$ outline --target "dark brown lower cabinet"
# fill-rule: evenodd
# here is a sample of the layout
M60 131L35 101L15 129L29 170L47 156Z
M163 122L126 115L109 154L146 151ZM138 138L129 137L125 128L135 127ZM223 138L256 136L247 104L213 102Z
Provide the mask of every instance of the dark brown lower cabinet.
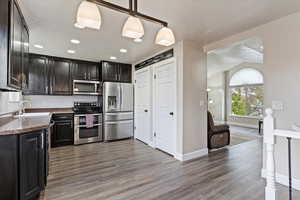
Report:
M73 121L73 114L55 114L52 119L54 122L55 123L51 131L51 147L58 147L68 145L73 145L74 143Z
M44 184L45 169L44 162L45 164L44 157L44 151L45 147L44 140L44 133L38 132L33 132L29 134L25 134L20 136L20 154L19 152L20 158L20 196L22 200L28 200L33 199L39 195L40 191L44 189Z
M38 131L21 134L0 136L0 175L0 199L15 200L33 200L37 198L45 186L46 175L46 167L48 164L46 157L48 151L46 147L46 139L47 129Z

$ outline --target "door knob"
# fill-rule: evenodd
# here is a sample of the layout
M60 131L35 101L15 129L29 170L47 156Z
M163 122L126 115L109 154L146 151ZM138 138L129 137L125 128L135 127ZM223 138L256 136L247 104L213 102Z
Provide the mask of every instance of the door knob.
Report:
M172 116L175 114L172 112L168 113Z
M145 111L144 109L144 112L148 112L147 108Z

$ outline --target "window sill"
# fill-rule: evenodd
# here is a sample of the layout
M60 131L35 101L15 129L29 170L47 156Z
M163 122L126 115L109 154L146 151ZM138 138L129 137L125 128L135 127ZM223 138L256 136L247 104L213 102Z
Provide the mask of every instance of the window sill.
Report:
M250 119L254 119L259 120L263 118L260 117L248 116L234 115L229 115L229 117L240 118Z

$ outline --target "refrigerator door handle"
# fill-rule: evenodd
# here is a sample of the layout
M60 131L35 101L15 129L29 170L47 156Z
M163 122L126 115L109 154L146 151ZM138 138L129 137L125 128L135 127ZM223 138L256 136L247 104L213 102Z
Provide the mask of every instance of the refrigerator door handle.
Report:
M123 108L123 90L122 92L123 89L121 84L119 84L120 98L120 111L123 111L122 106Z

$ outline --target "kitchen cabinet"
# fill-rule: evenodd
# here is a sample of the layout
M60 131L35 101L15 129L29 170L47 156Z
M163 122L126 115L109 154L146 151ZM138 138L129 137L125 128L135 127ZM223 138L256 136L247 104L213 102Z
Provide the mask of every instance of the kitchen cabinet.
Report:
M29 31L27 27L28 26L23 25L22 34L22 39L23 43L22 48L22 83L22 90L24 90L28 89L28 79L29 61Z
M55 114L52 119L54 122L54 126L52 127L51 134L51 147L56 147L68 145L73 145L74 143L73 121L73 114Z
M15 1L11 1L12 6L11 7L11 20L10 25L11 23L10 38L11 38L10 43L10 60L8 70L9 75L8 78L8 86L9 86L16 89L21 89L22 83L22 38L23 22L22 18L21 13L17 4Z
M46 56L34 54L30 54L29 57L29 63L25 72L25 77L27 77L27 87L23 89L23 93L26 95L47 95L49 91L48 76L48 59Z
M50 86L49 91L51 95L71 95L72 93L71 67L71 63L69 60L58 58L51 58L49 61L49 70Z
M36 199L45 186L46 175L46 167L48 163L45 156L49 150L46 147L46 129L37 131L13 135L4 135L0 136L0 175L0 199L19 200L29 200Z
M80 61L74 61L72 62L73 66L73 80L86 80L95 81L99 81L99 63L94 62Z
M20 157L20 196L22 200L28 200L33 198L37 196L44 187L45 166L44 155L44 150L45 146L44 139L44 133L40 131L36 131L38 132L33 132L29 134L25 134L20 136L20 143L19 147L20 147L19 153Z
M108 82L128 82L128 83L132 82L132 66L129 64L118 63L106 61L102 61L102 78L103 82L107 81Z
M132 81L132 66L129 64L122 64L120 65L119 66L119 71L120 75L119 76L119 80L120 82L131 83Z

